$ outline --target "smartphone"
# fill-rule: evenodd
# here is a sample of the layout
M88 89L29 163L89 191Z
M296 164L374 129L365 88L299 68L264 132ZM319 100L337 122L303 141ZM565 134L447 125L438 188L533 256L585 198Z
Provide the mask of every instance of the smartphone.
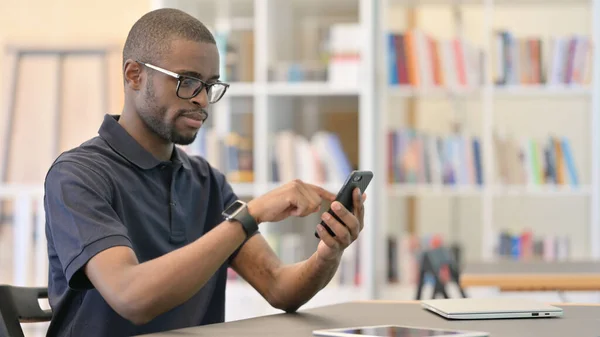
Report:
M373 177L373 171L357 171L355 170L350 173L340 190L339 190L335 200L341 203L347 209L351 212L353 211L353 191L358 187L360 190L363 194ZM321 225L327 230L329 234L335 237L335 233L327 226L324 221L321 221ZM341 223L345 225L330 207L328 213ZM316 230L315 231L315 237L320 238Z

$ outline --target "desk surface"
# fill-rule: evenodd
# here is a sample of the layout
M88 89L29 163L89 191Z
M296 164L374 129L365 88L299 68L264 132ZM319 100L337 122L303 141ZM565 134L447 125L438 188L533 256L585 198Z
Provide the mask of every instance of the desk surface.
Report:
M495 337L520 337L527 336L562 337L566 336L589 337L600 337L600 306L557 305L564 308L564 316L560 318L486 320L457 321L447 320L425 310L416 302L396 302L374 301L372 302L355 302L299 311L293 314L280 314L200 327L177 330L169 332L147 335L149 337L157 337L212 336L217 337L258 336L265 337L274 336L301 337L312 336L312 330L327 328L340 328L361 325L377 325L390 324L484 331Z
M510 261L500 261L496 262L467 263L461 274L460 282L463 287L478 286L491 286L498 287L504 290L569 290L592 291L600 290L600 263L583 261L572 262Z

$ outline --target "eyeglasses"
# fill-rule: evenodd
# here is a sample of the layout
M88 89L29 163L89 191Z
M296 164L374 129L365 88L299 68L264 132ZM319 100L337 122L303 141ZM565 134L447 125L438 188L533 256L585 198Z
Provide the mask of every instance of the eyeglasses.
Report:
M205 88L206 88L208 99L210 104L213 104L217 102L222 98L229 86L229 84L222 82L207 83L199 79L192 77L178 74L173 72L145 62L137 61L138 63L178 79L176 90L176 93L179 98L186 99L190 99L196 96Z

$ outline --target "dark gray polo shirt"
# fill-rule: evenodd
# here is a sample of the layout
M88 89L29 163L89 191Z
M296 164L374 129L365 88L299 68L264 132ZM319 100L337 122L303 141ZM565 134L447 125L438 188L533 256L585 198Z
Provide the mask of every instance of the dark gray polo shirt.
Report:
M180 149L175 150L171 161L161 162L139 145L118 123L118 116L106 115L97 136L77 147L61 154L49 169L45 181L46 234L48 242L49 264L49 299L54 315L47 336L126 336L221 322L224 321L226 275L227 269L236 252L218 270L201 290L186 302L142 326L136 326L116 313L93 287L82 269L89 259L101 251L114 246L127 246L132 248L141 263L158 257L191 243L223 221L221 211L237 198L223 174L213 168L201 157L189 156Z

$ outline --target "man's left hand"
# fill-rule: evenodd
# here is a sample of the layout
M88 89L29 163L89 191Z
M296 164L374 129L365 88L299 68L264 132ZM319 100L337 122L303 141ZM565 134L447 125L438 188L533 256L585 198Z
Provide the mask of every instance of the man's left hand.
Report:
M353 192L353 212L351 212L340 203L336 201L332 203L331 207L334 213L342 220L343 224L338 221L332 216L326 212L322 214L321 218L330 228L335 233L335 237L331 236L325 228L320 224L316 225L320 240L317 250L317 256L324 261L332 261L340 258L344 250L353 242L357 239L364 226L364 209L363 204L366 199L366 194L361 194L360 189L356 188Z

